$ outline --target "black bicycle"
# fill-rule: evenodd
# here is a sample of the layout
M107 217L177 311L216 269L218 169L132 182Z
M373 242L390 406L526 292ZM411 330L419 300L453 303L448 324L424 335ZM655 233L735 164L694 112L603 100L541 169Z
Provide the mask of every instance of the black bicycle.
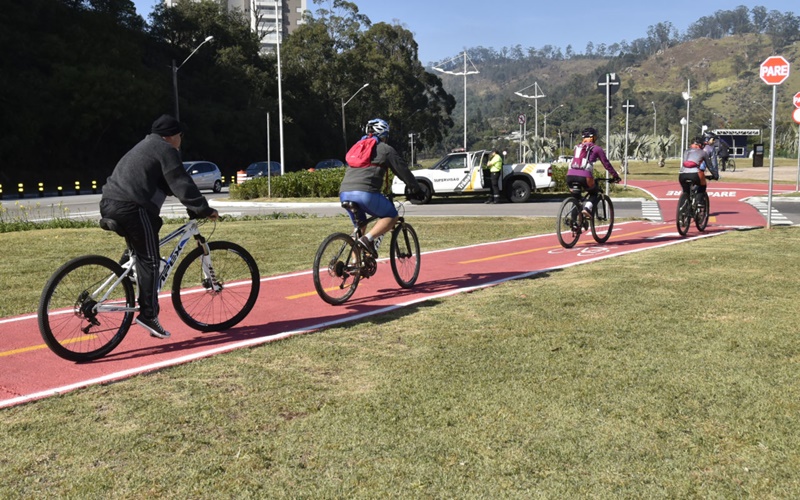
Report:
M334 305L339 305L347 301L355 292L361 279L373 276L377 271L377 259L357 244L358 239L364 235L368 225L378 218L370 216L362 226L355 224L352 234L334 233L325 238L316 253L313 268L313 279L316 291L325 302ZM394 277L399 286L405 289L411 288L417 281L421 265L419 241L415 229L403 218L403 204L397 203L400 216L391 232L389 258ZM353 214L357 207L353 202L342 202L342 208ZM377 251L380 244L379 240L374 243Z
M556 234L561 245L565 248L572 248L578 241L582 232L591 229L592 235L595 241L600 244L605 243L610 237L614 223L614 208L611 199L601 190L597 196L597 202L593 205L590 217L586 217L583 212L590 195L588 191L580 195L581 188L580 184L574 184L569 187L573 195L565 199L560 206L559 213L556 223ZM613 179L598 178L596 182L614 183Z
M698 193L698 186L689 179L682 181L688 184L692 184L687 197L685 190L680 196L676 213L676 223L678 231L681 236L686 236L693 219L698 230L702 232L706 229L709 215L709 198L707 192Z

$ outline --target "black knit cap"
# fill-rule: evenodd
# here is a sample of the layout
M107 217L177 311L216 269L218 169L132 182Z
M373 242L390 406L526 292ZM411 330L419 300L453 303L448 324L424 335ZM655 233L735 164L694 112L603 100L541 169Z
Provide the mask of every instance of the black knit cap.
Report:
M186 126L170 115L166 114L162 115L153 122L151 129L151 133L157 134L164 137L176 135L187 130Z

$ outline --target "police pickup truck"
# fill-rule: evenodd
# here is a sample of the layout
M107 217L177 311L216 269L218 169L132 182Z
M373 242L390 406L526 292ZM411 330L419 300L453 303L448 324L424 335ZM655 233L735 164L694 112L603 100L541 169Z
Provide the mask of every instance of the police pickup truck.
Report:
M414 202L422 204L428 203L432 196L448 196L453 195L491 193L490 173L484 168L491 152L487 150L469 151L457 150L440 159L432 168L412 171L423 191L424 196ZM501 190L510 201L520 203L528 201L532 192L555 187L555 183L552 178L552 166L547 162L537 164L504 164L500 184ZM392 193L396 195L406 195L406 186L399 178L395 177L392 184Z

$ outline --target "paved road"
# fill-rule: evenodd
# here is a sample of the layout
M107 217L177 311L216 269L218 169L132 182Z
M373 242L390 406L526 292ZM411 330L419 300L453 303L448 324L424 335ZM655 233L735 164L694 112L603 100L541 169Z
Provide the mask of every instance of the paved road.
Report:
M483 198L467 197L457 197L448 199L436 199L428 205L405 205L406 215L431 216L534 216L554 217L563 198L557 197L520 204L509 203L490 205L483 204ZM13 219L25 213L28 220L37 221L61 217L84 219L99 219L99 194L83 194L62 197L25 198L21 200L3 200L3 206L7 211L7 217ZM211 204L223 214L234 215L267 215L277 213L302 213L325 217L343 215L344 211L337 202L300 203L282 202L253 202L228 200L226 187L222 193L204 193L209 199ZM653 216L652 209L655 204L641 199L622 199L614 199L617 218L648 218L652 220L661 220ZM186 215L185 209L175 197L168 197L160 215L167 217L181 217Z

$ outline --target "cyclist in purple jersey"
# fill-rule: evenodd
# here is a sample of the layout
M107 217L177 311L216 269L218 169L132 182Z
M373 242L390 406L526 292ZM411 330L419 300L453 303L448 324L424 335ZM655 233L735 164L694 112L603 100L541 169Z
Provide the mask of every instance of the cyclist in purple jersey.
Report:
M590 197L584 208L584 217L590 217L592 208L596 203L599 190L594 179L593 170L594 162L599 161L612 177L614 182L620 182L620 177L608 159L604 150L599 146L595 144L598 136L597 130L592 127L587 127L582 132L583 142L576 146L574 156L567 173L566 182L574 196L579 197L582 190L589 191Z

